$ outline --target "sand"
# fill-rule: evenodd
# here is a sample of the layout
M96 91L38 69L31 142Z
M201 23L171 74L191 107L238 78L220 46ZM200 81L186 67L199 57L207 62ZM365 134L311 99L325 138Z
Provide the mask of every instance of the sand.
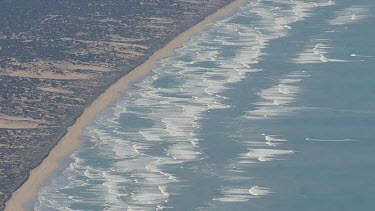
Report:
M12 195L10 199L6 204L6 211L19 211L26 210L24 206L36 197L40 188L44 183L58 168L61 160L71 154L80 147L80 143L81 137L86 126L90 124L95 118L97 114L103 110L118 98L122 90L126 89L134 80L144 77L152 71L156 66L158 61L174 55L174 50L180 47L190 39L194 35L210 27L215 20L232 12L246 0L235 0L234 2L222 8L199 23L195 25L175 38L162 48L155 52L148 60L120 79L110 87L95 100L94 100L90 106L86 108L81 116L76 120L75 124L68 128L68 132L66 134L51 151L48 157L45 158L41 164L30 172L30 176L26 182L16 191Z
M46 124L47 122L43 120L34 119L15 116L0 115L0 128L16 129L35 128L41 128L42 123L43 124Z

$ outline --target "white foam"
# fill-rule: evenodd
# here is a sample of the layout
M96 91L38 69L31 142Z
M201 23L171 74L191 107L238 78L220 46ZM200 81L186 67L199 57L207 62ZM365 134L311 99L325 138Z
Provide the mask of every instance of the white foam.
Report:
M273 192L270 191L270 188L265 187L253 186L252 188L248 190L251 195L261 197L259 196L264 196L269 194Z
M125 158L131 158L139 154L133 147L133 145L130 145L126 140L118 139L118 141L116 141L116 146L114 146L112 150L114 151L116 156L118 157Z
M169 148L167 151L168 153L173 159L178 160L182 160L186 161L191 160L196 160L201 153L196 151L194 146L193 146L190 144L186 144L182 143L184 144L175 144L170 147Z
M371 12L368 9L361 5L354 5L345 9L337 11L336 13L336 17L328 22L333 25L343 25L355 23L363 20L368 17L369 12Z
M311 64L318 63L327 62L331 61L324 55L327 53L327 49L329 49L330 48L326 45L321 43L318 43L313 47L309 45L304 52L300 53L297 59L295 59L296 63L301 64Z
M370 58L375 58L375 56L364 55L354 54L349 55L352 57L357 57Z
M309 138L304 139L307 141L320 142L356 142L359 140L349 139L319 139Z
M266 140L266 144L270 146L276 146L280 145L280 142L284 142L288 140L285 139L277 138L275 138L279 136L268 135L264 134Z
M232 196L230 197L226 197L216 198L212 199L215 201L226 202L234 202L232 203L245 202L249 200L249 199L242 197L236 197Z
M233 203L244 202L248 201L251 197L251 196L248 191L248 189L237 189L234 188L230 189L222 190L221 194L224 196L222 197L215 198L212 200L226 203Z
M167 209L173 209L173 207L169 207L160 205L157 205L156 210L157 211Z
M165 199L163 195L161 194L159 189L157 187L157 189L146 187L143 188L143 189L133 193L131 197L132 199L132 203L134 203L136 205L151 204L155 204L161 201L164 201Z
M279 156L284 155L293 154L294 152L293 150L289 150L271 149L249 149L249 152L245 155L251 159L255 159L261 162L265 162L275 160L280 160Z
M253 119L259 119L272 118L283 115L288 114L292 112L300 110L302 108L296 108L289 105L296 101L296 98L300 91L297 83L301 82L305 78L309 76L304 72L298 72L287 75L279 80L279 84L262 90L257 93L261 98L262 100L254 104L258 106L255 110L247 112L246 118Z
M168 198L170 194L168 192L166 186L158 186L160 191L164 197L164 198ZM167 201L168 200L164 201L167 202Z
M280 83L283 84L291 84L301 82L304 80L302 79L297 79L291 78L288 78L284 79L280 79Z
M118 208L124 207L127 205L118 197L127 196L127 194L124 194L120 193L119 188L120 187L119 183L124 181L124 178L120 176L112 174L108 172L105 172L103 173L105 182L103 184L104 187L107 191L106 195L105 193L105 198L106 202L113 205L113 208L117 207Z
M197 132L200 128L200 119L211 109L225 109L229 107L226 103L227 99L221 93L228 89L230 84L239 82L249 75L260 70L253 67L266 55L263 51L271 40L285 36L292 27L292 24L309 16L314 7L323 6L323 3L312 4L301 1L280 0L276 2L264 1L251 2L241 7L239 14L253 18L256 14L257 20L252 23L228 23L231 18L217 22L210 30L216 30L216 34L206 32L194 37L181 48L176 50L176 56L161 61L159 67L153 70L154 74L135 84L136 89L129 89L111 111L114 115L104 117L94 122L95 130L86 132L92 135L95 147L89 149L88 153L93 153L97 159L110 160L110 165L99 164L94 168L77 155L72 156L75 160L64 173L69 182L62 187L57 181L53 189L44 192L38 196L40 202L50 205L59 210L63 210L76 201L84 203L105 204L109 210L148 210L163 209L163 205L171 195L168 191L172 185L181 180L166 170L165 166L181 164L202 159ZM289 105L295 101L299 90L298 83L302 81L306 74L298 76L286 75L274 86L259 91L258 110L248 112L248 118L276 117L297 110ZM291 154L292 150L269 149L265 147L274 147L285 141L277 136L265 135L263 139L242 143L247 146L262 147L262 149L250 149L248 153L243 154L235 164L245 165L280 159L282 155ZM230 188L222 190L222 196L215 199L220 202L244 202L254 197L265 195L268 189L256 186L252 188ZM60 200L41 199L49 194L56 194L59 188L72 189L85 187L94 196L85 202L80 198L73 195L58 195ZM139 118L146 119L153 125L124 128L119 127L119 118L128 113L135 114ZM171 77L177 83L168 88L156 86L157 80ZM229 47L237 50L232 58L228 59L225 51ZM227 176L222 178L247 180L249 178L238 175ZM242 170L232 170L230 174L241 174ZM211 65L203 67L199 65L204 63Z
M142 129L144 130L139 130L139 133L145 138L147 139L145 140L152 141L162 141L164 140L160 137L164 134L160 132L161 131L150 129Z
M249 189L241 188L234 188L224 189L221 191L222 197L218 197L213 199L213 201L218 201L224 203L233 203L246 202L250 200L250 199L257 198L268 195L268 194L272 193L270 189L265 187L254 186Z

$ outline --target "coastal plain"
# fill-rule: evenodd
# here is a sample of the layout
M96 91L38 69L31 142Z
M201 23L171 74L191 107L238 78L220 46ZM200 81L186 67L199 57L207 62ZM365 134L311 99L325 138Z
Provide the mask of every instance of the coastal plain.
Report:
M0 9L0 114L0 209L3 209L11 194L27 180L30 170L38 166L50 151L67 132L67 128L75 123L77 119L92 102L112 84L148 59L154 52L162 47L179 34L232 1L228 0L179 1L79 1L63 0L65 1L20 1L16 2L6 1Z

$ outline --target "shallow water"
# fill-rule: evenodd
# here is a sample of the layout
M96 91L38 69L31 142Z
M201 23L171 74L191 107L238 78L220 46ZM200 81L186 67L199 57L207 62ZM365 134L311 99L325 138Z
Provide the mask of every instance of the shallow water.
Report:
M346 0L338 1L267 0L263 1L250 1L242 6L233 14L219 21L210 29L196 36L177 51L174 57L162 60L152 75L138 81L130 88L124 91L119 100L98 116L93 124L86 128L82 148L65 160L64 167L52 177L40 191L37 198L29 207L39 210L266 210L371 210L375 197L375 158L372 153L375 148L374 132L375 120L375 101L374 70L375 54L373 38L375 34L374 2L367 0L352 1Z

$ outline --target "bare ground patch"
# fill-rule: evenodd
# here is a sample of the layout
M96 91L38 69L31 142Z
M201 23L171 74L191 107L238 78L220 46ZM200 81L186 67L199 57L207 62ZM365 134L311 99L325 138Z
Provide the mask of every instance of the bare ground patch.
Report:
M47 124L47 122L43 120L39 120L25 117L14 116L0 115L0 128L18 129L31 128L39 128L43 127L43 124Z

